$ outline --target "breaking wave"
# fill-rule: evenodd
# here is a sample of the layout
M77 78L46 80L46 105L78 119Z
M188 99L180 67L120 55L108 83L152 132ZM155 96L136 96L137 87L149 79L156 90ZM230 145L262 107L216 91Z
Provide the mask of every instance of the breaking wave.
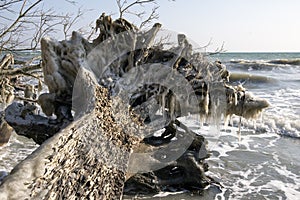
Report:
M287 65L300 65L300 58L295 58L297 59L277 59L268 61L268 63L274 64Z
M271 84L276 83L276 79L270 77L258 75L251 74L245 73L234 73L230 74L230 82L245 82L256 83Z
M254 60L236 59L232 59L228 62L226 64L231 67L244 69L251 70L271 70L274 68L278 68L291 67L295 66L300 67L300 58L297 58L293 59L285 59L265 60Z

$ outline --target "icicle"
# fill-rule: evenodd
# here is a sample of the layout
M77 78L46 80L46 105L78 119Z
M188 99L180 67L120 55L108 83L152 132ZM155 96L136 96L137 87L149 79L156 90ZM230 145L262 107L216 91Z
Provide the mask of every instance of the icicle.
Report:
M167 115L166 117L165 108L165 95L166 95L164 91L162 94L162 101L161 105L163 118L166 119Z
M262 126L263 124L263 109L260 114L260 122Z
M240 143L241 141L241 127L242 119L240 116L239 120L238 133L238 139Z
M253 128L256 132L257 126L256 121L257 120L253 119Z
M229 115L227 115L226 117L225 115L224 122L224 128L226 132L228 127L229 121Z
M39 78L37 92L38 96L39 96L41 91L43 90L42 82Z

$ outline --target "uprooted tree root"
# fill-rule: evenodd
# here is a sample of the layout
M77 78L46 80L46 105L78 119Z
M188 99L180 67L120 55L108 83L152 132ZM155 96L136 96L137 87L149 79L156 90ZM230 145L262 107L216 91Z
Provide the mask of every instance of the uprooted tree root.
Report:
M254 116L269 105L265 100L255 98L242 88L230 86L227 82L229 73L223 64L208 62L202 54L194 51L184 34L177 34L178 44L165 50L163 43L155 44L155 38L162 25L157 23L147 32L139 32L135 26L122 18L114 21L110 17L103 14L97 21L96 25L100 32L99 36L91 43L75 32L70 40L58 41L47 38L42 39L42 53L44 81L50 91L40 95L37 101L47 116L56 115L55 120L31 112L29 106L14 103L5 110L5 119L18 133L33 139L41 145L29 158L17 166L0 187L1 194L20 196L48 197L54 199L69 197L87 197L117 199L122 196L124 186L124 193L151 193L172 188L184 189L197 188L201 190L212 181L204 174L208 167L204 160L208 157L205 139L192 131L176 118L190 114L200 114L204 119L217 118L234 114L249 118ZM136 161L129 156L140 152L152 152L150 160ZM149 81L153 72L165 66L164 70L153 76L159 76L156 82L143 82L143 75L148 74ZM149 171L139 170L143 162L157 165L162 167ZM22 184L14 189L9 186L17 179ZM147 134L139 135L140 131L152 125ZM170 75L179 74L178 79L170 83ZM172 160L172 153L183 151L180 156ZM21 173L24 168L31 170L29 177ZM163 127L158 128L153 125L163 119ZM181 145L181 141L190 141L184 150ZM158 151L166 146L170 146L169 151ZM134 78L125 79L130 73L135 74ZM133 87L132 82L142 82ZM75 123L72 109L76 111ZM154 133L158 131L162 131L159 137ZM155 115L161 109L162 116ZM181 77L186 86L179 82ZM117 171L113 166L121 167ZM174 88L182 88L176 92ZM111 145L119 147L111 149ZM132 120L127 123L127 118Z

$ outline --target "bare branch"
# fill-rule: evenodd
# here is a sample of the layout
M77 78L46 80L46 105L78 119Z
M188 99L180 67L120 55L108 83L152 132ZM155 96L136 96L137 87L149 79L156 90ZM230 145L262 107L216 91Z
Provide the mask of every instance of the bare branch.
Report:
M8 2L4 1L5 2L1 1L0 7L0 11L2 9L8 9L10 6L15 4L16 3L24 1L22 0L13 0Z
M221 46L222 47L219 47L213 52L208 53L208 55L212 55L219 54L225 52L225 51L224 47L225 43L224 41Z
M69 14L67 14L63 20L63 31L65 39L67 39L69 33L71 28L72 27L76 24L79 19L83 16L84 12L84 11L80 9L82 8L79 8L76 15L74 16L73 16Z
M139 26L139 28L141 28L146 27L146 26L151 24L154 20L159 18L159 16L157 13L159 6L154 6L151 11L151 12L146 19L144 18L147 13L144 8L139 10L133 10L133 7L138 6L143 7L147 4L152 4L156 5L157 4L156 0L137 0L130 2L129 2L126 0L116 0L119 12L119 18L123 18L125 13L128 14L130 14L137 17L141 22Z
M152 22L154 20L159 18L159 16L156 11L158 10L156 9L160 8L158 6L153 8L151 13L146 20L145 20L141 23L139 29L140 27L140 29L144 27L148 24Z
M78 4L77 3L77 1L69 0L64 0L74 5Z
M24 0L20 10L19 12L19 16L22 16L23 10L26 4L27 0Z
M32 50L36 49L39 45L41 38L47 34L51 34L56 33L58 29L65 29L62 31L66 34L70 32L71 28L84 13L81 9L76 15L68 13L57 14L53 9L44 9L42 3L45 0L0 0L0 18L2 19L0 23L1 24L0 31L0 52L4 50ZM77 1L69 0L64 0L74 5L78 2ZM62 23L64 27L61 28Z
M88 41L91 41L92 39L92 38L96 32L96 28L94 26L94 21L91 21L88 25L88 26L80 28L78 31L78 32L86 38L87 38Z
M137 0L133 2L128 4L129 5L125 5L127 4L127 0L116 0L119 10L119 18L122 18L124 14L125 13L127 12L128 14L128 10L137 5L142 6L149 3L153 3L156 4L156 0Z
M4 31L0 34L0 38L2 38L12 30L17 24L20 20L21 18L25 17L27 13L40 3L43 0L38 0L30 6L23 12L22 11L25 5L26 1L25 0L20 10L19 16L17 16L16 20Z

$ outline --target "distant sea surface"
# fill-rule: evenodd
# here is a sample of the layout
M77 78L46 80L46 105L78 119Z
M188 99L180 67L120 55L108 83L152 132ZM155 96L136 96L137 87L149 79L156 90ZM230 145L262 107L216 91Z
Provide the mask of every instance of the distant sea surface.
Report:
M196 132L205 136L208 141L208 147L212 156L208 159L209 169L207 174L221 184L220 188L214 187L208 188L202 195L185 192L181 194L175 193L164 193L154 196L146 196L142 198L151 199L253 199L259 200L268 199L272 200L281 199L288 199L295 200L300 199L300 53L221 53L210 57L211 61L220 60L231 73L231 82L235 85L241 84L256 96L267 99L271 105L257 120L242 120L242 129L239 137L237 126L232 126L219 128L207 126L201 126L199 121L188 117L181 120ZM0 177L11 170L19 161L23 159L37 147L33 142L22 137L13 135L9 143L0 149ZM233 121L239 121L236 116ZM129 200L134 197L124 197Z

